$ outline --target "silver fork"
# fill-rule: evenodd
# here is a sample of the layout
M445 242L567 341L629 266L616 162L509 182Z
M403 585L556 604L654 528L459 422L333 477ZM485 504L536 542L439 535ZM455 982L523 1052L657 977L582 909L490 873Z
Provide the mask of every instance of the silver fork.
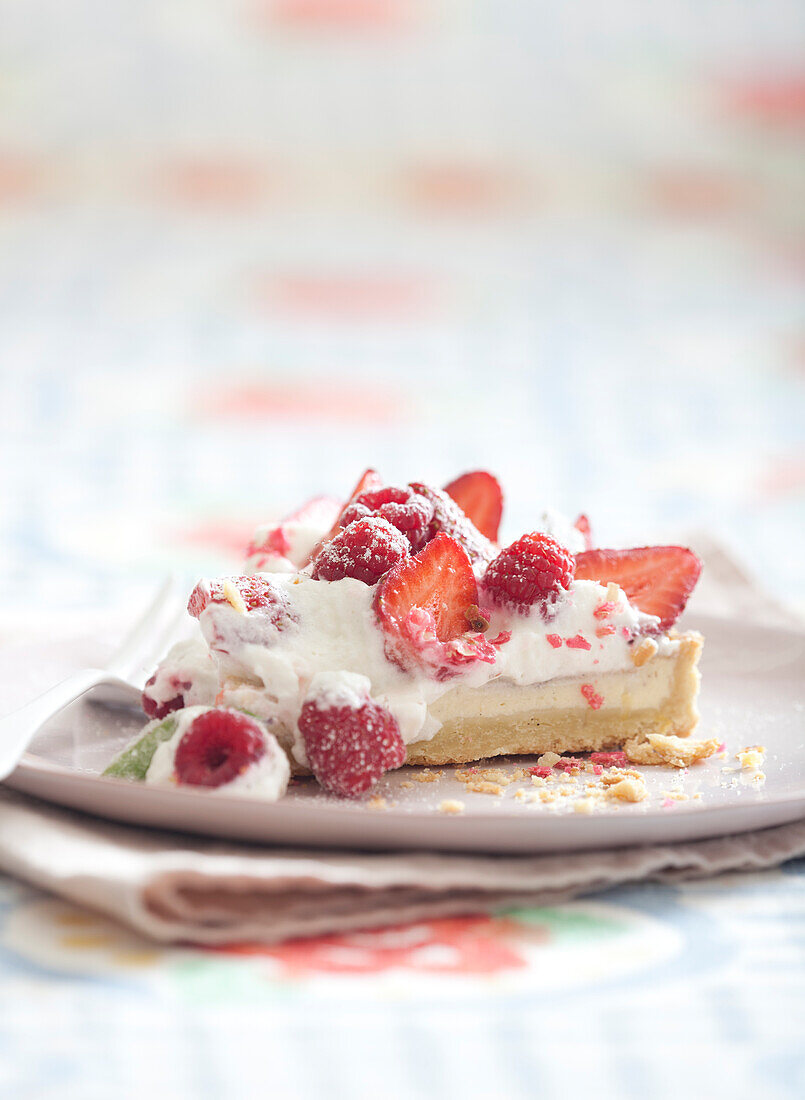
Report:
M32 739L41 726L65 707L93 688L104 686L104 700L133 703L138 700L143 687L149 665L163 655L167 643L172 640L185 609L177 576L171 573L160 587L155 597L114 654L104 669L91 668L77 671L28 703L0 719L0 782L10 775Z

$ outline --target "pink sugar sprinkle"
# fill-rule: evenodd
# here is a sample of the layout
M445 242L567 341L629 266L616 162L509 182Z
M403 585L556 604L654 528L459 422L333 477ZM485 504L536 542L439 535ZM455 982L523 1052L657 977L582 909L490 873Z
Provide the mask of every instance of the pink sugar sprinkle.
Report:
M593 771L595 775L601 775L603 772L603 766L600 764L593 764Z
M661 804L661 808L666 809L674 807L676 804L675 800L669 797L666 797Z
M585 698L592 709L596 710L600 708L604 700L602 696L595 692L593 685L589 684L583 684L580 689L582 694Z
M718 747L716 751L719 753L724 752L726 752L726 742L722 741Z
M586 640L581 634L578 634L572 638L566 639L565 645L569 648L591 650L591 643Z
M536 776L542 778L548 778L551 773L551 768L544 766L535 766L529 769L529 773L533 776Z
M631 633L628 627L622 625L621 630L622 636L628 639L631 637Z
M569 771L575 768L583 767L584 763L584 760L570 756L568 757L561 757L558 761L554 763L553 768L559 771Z
M546 635L546 639L550 645L554 648L560 648L562 644L562 638L557 634L554 633Z
M611 624L602 624L596 628L595 634L599 638L615 634L616 630L615 626Z
M610 752L595 752L590 755L590 759L592 763L606 767L628 767L629 761L624 751L612 751Z
M605 601L598 605L598 606L593 613L596 618L602 619L607 617L615 610L617 605L611 601Z

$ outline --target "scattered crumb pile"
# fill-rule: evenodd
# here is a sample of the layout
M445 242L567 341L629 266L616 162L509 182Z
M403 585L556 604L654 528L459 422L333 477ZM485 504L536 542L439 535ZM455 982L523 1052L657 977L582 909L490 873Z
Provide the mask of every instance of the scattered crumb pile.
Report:
M568 807L579 813L592 813L596 808L621 803L641 803L650 796L643 777L633 766L669 765L677 769L685 769L716 754L725 755L725 745L716 739L698 740L668 735L652 734L644 741L634 739L626 743L623 751L594 752L585 757L563 756L549 751L538 758L536 765L507 768L483 762L470 766L458 766L453 769L418 768L400 786L412 789L415 784L433 784L444 778L456 779L463 784L466 792L501 797L512 783L527 784L514 790L513 796L518 802L548 804L553 808ZM759 768L763 761L765 749L754 745L735 754L744 769ZM661 807L669 808L681 801L702 797L698 793L691 796L678 788L664 791ZM465 803L459 799L447 798L438 804L439 813L455 815L465 813ZM385 798L375 795L368 803L369 809L386 810L389 805Z

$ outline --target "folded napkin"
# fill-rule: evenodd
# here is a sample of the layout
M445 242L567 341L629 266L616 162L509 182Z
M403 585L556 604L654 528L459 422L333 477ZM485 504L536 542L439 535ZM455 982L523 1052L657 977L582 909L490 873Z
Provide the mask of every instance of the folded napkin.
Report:
M364 853L282 849L210 841L182 835L112 824L0 789L0 869L77 903L101 910L157 941L215 943L238 941L278 942L284 939L390 925L414 920L487 911L511 905L545 905L637 880L673 881L769 867L805 854L805 821L734 837L631 849L513 857L462 854ZM791 625L797 618L768 600L722 548L700 537L690 541L706 557L705 583L697 594L698 610L732 611L746 617Z
M38 886L122 920L150 938L165 942L223 943L237 941L267 942L403 923L414 920L482 912L513 905L545 905L637 880L672 881L768 867L805 854L805 821L740 836L673 845L525 857L409 853L373 854L254 848L187 838L181 835L107 824L8 792L0 793L0 867Z

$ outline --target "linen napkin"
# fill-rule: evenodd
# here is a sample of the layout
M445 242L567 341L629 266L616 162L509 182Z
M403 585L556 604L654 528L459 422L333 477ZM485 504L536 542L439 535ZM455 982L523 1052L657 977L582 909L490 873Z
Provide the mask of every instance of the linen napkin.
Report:
M546 905L637 880L670 881L769 867L805 853L805 821L744 835L683 844L525 857L406 853L379 854L255 848L188 838L180 835L107 824L9 792L0 793L0 867L40 887L121 920L156 941L219 943L238 941L278 942L286 939L400 924L415 920L482 912L513 905Z
M512 905L544 905L635 881L671 881L770 867L805 854L805 821L732 837L630 849L512 857L461 854L367 853L300 850L210 841L183 835L112 824L0 789L0 868L35 885L119 919L156 941L214 943L241 941L277 942L285 939L399 924L414 920L488 911ZM798 619L768 599L722 548L701 536L690 540L706 559L705 583L697 594L698 611L731 611L744 617L790 625Z

